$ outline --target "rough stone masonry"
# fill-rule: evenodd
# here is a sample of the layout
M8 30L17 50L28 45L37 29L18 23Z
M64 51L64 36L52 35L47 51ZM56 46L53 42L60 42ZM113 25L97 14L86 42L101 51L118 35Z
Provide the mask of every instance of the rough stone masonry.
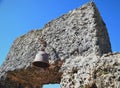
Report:
M7 56L5 61L2 65L0 69L0 88L42 88L42 85L52 83L52 84L56 83L60 83L61 88L120 88L120 53L112 53L111 46L109 39L108 33L104 22L100 15L98 10L94 2L90 2L78 8L73 10L50 22L46 24L44 28L37 30L33 30L26 34L22 36L21 36L15 40ZM48 53L49 57L50 67L46 69L38 68L32 66L31 64L34 59L36 54L40 49L42 45L39 39L45 40L47 43L46 52Z

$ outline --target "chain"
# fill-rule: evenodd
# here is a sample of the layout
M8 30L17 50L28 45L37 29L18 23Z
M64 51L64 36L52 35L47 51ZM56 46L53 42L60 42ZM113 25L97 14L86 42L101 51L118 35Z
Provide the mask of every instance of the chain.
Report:
M40 38L38 38L38 39L42 45L41 51L45 51L46 45L47 47L47 42L44 40Z

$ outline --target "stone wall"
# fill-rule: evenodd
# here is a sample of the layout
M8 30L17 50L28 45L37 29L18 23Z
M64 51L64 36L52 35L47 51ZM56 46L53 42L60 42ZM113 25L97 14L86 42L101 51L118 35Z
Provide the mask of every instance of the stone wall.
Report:
M95 56L82 57L84 56L78 56L75 58L74 59L72 58L66 61L63 66L64 68L66 67L66 69L64 69L63 76L62 74L62 79L60 85L61 83L61 88L119 88L120 86L120 53L108 53L110 54L105 54L101 57L97 56L93 55Z
M46 24L44 28L37 30L33 30L26 34L16 39L13 44L7 56L5 61L1 67L0 70L0 88L38 88L42 87L43 84L54 83L59 83L61 84L61 88L103 88L102 85L104 85L104 88L108 88L109 85L113 88L118 88L120 87L119 78L120 74L117 73L119 73L119 69L118 69L120 65L119 59L120 55L119 53L114 55L107 54L112 52L110 43L109 38L105 24L102 19L96 6L93 1L81 6L81 7L69 12L54 20ZM31 63L34 59L36 54L40 49L42 46L40 39L46 41L47 43L46 52L49 56L50 67L45 69L33 67ZM106 77L110 78L109 74L113 75L117 74L113 79L115 80L113 80L105 83L101 82L102 83L98 82L104 79L105 82L108 78L103 77L104 72L107 73ZM114 70L112 70L108 71L109 67L109 65L113 67L109 68ZM111 73L114 73L115 68L118 71L114 74ZM102 70L102 72L101 76L97 74L101 72ZM109 63L107 67L105 63ZM109 56L104 56L104 54L108 55ZM110 58L110 62L108 58ZM104 69L108 69L106 70L104 71ZM103 67L100 66L102 65ZM113 83L111 84L112 81ZM117 87L116 85L117 82ZM107 87L105 86L108 85Z

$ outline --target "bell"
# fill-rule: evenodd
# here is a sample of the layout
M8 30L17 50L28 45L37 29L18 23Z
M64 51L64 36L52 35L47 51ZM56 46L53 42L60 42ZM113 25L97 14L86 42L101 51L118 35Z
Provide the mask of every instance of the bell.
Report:
M39 51L36 55L36 56L32 64L33 64L33 66L44 68L49 67L48 54L44 52L46 51Z

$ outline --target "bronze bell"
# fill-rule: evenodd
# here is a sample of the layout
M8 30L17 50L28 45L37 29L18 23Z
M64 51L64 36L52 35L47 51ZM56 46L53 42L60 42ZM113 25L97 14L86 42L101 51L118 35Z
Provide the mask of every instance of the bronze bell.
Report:
M33 66L44 68L45 68L49 67L48 54L43 50L42 50L37 53L35 58L32 64L33 64Z

